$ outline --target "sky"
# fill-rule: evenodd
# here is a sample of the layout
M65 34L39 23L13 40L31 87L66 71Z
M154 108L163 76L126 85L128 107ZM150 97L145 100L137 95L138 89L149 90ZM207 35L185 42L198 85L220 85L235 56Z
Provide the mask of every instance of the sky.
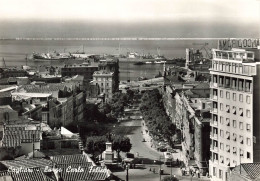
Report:
M108 21L139 22L170 21L172 20L177 21L194 20L217 21L223 21L236 19L242 22L245 21L260 22L260 0L0 0L0 20L10 21L11 20L37 20L60 21L75 20L98 21Z

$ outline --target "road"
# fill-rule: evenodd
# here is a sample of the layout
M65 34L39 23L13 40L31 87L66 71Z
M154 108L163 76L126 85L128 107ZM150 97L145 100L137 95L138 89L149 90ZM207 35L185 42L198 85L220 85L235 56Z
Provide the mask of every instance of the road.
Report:
M159 161L163 154L162 152L159 152L150 146L149 140L147 136L142 134L141 131L143 131L142 123L142 119L136 119L140 117L140 110L136 110L131 112L131 111L127 113L132 119L126 121L122 121L115 130L115 133L128 136L130 138L132 145L131 153L138 153L141 160L143 160L143 167L139 167L135 169L129 169L129 179L130 181L134 180L139 181L160 181L160 174L159 176L158 172L160 168L160 163L161 163L161 167L164 171L164 173L161 177L162 178L166 176L175 175L178 179L183 181L187 180L210 180L207 178L199 178L201 179L195 177L191 178L190 176L181 176L181 172L180 168L176 167L167 167L163 164L163 160ZM120 171L116 172L112 172L124 181L126 178L126 171ZM180 161L179 153L174 156L175 160L177 157ZM144 138L149 142L142 142ZM123 157L124 155L122 152L121 154ZM155 173L152 171L155 170Z
M141 160L143 160L144 168L134 169L129 169L129 180L137 180L148 181L159 180L159 176L158 171L160 167L159 162L160 157L164 156L163 155L162 153L155 150L150 147L149 144L142 142L144 137L143 136L141 132L142 130L142 120L140 119L131 119L133 120L123 121L118 127L116 133L128 136L130 138L132 145L131 153L135 153L134 154L138 153ZM120 178L125 179L126 174L126 170L122 172L115 172L114 174ZM171 172L170 173L170 168L166 168L163 164L161 167L166 172L162 177L166 176L167 175L169 176ZM172 168L172 174L178 175L181 173L180 172L179 168ZM155 173L152 172L152 170L155 170ZM133 117L135 116L130 116Z

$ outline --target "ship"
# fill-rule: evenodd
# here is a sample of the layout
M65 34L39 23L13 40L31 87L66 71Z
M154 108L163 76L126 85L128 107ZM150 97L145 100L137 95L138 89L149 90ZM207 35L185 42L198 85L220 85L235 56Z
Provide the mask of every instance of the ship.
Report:
M163 56L161 55L149 55L151 54L145 55L139 55L138 53L134 52L128 52L126 56L120 56L119 59L120 62L135 63L133 64L138 65L137 63L139 63L139 65L143 65L141 64L143 63L165 63L163 62L168 60Z
M68 60L73 58L70 53L59 53L55 51L51 53L33 53L29 58L29 60L36 61L61 61L61 62L65 60Z

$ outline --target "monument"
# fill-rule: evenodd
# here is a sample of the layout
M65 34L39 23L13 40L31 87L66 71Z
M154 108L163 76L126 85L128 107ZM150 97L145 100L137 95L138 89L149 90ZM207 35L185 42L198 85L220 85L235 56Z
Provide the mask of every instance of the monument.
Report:
M109 133L108 137L108 141L106 143L106 150L104 152L104 162L107 163L112 163L114 159L114 154L112 150L112 147L111 136Z

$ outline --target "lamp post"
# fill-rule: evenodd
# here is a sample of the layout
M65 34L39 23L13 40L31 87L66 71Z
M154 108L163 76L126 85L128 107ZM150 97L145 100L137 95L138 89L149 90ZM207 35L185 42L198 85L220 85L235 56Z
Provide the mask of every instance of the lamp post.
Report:
M126 168L126 181L130 180L129 179L128 176L128 172L129 168L127 163Z

